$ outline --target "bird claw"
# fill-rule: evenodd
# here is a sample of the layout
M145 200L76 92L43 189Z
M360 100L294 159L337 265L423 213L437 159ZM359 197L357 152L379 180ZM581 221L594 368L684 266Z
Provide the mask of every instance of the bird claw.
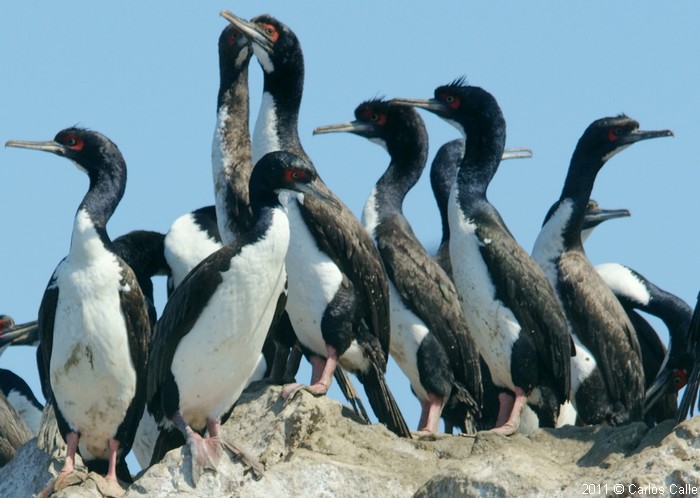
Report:
M491 432L499 434L506 436L510 436L514 434L517 430L519 426L509 422L508 422L501 426L491 429Z
M257 480L261 479L265 470L264 465L256 458L232 442L221 439L221 443L226 450L227 450L240 460L247 468L247 470L251 471L254 479Z

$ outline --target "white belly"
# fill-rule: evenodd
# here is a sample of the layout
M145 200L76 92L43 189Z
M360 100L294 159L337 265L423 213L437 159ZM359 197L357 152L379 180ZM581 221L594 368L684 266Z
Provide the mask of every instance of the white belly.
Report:
M408 378L416 394L420 400L427 401L428 397L427 391L422 386L419 375L417 361L418 348L429 332L423 321L419 318L402 303L399 293L393 284L389 281L391 334L390 353L402 371Z
M343 275L336 265L326 254L319 250L301 215L296 199L291 198L286 204L291 230L290 242L286 260L289 279L287 309L291 322L299 340L303 345L321 356L326 357L326 349L321 330L321 320L328 305L336 294L342 282Z
M59 409L73 430L80 433L80 449L83 457L107 459L108 453L108 440L113 437L135 395L136 385L136 375L131 358L126 327L120 306L119 290L114 283L118 281L119 268L115 258L108 256L96 264L83 268L75 268L68 258L57 273L57 283L60 289L57 306L50 366L51 385Z
M232 261L231 268L222 274L223 280L209 300L206 310L201 314L188 334L181 340L173 359L171 369L178 386L180 397L180 411L187 422L194 427L203 427L207 420L215 420L230 408L240 395L257 364L262 347L273 318L279 296L283 292L286 279L284 262L289 233L287 229L276 231L273 238L269 233L266 239L245 247ZM276 222L287 221L283 213L275 210Z
M450 200L449 220L451 229L450 248L450 255L453 267L453 276L465 317L474 339L491 371L495 385L515 389L510 371L512 347L520 334L520 326L514 315L501 301L496 299L496 291L479 249L481 243L475 233L476 226L469 220L465 220L461 212L453 202L454 190Z

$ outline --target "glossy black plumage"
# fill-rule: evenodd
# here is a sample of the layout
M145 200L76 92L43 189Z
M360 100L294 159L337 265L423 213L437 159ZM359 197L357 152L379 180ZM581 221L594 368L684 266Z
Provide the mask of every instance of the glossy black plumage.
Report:
M548 393L547 400L535 407L542 425L554 425L559 405L567 399L569 390L571 341L568 335L563 314L544 274L516 242L498 213L486 198L486 190L503 156L505 140L505 120L493 96L481 88L469 86L459 80L435 89L435 97L429 100L397 99L398 103L426 109L455 124L466 137L465 151L457 176L454 194L454 203L450 208L450 252L456 286L461 296L465 315L483 354L489 363L495 383L516 390L515 405L503 432L512 433L517 427L525 396L538 386ZM506 339L508 325L487 324L487 318L474 318L502 312L479 311L481 306L494 307L513 314L520 327L516 340ZM505 333L500 346L492 346L488 335ZM499 333L491 332L492 327L503 327ZM496 358L502 366L496 368ZM507 367L503 361L511 361ZM507 421L499 420L499 426Z
M318 248L343 273L343 286L331 301L324 315L315 317L319 322L323 319L323 341L337 350L338 357L342 356L355 336L359 337L364 357L371 360L371 368L362 372L357 366L341 361L343 367L358 375L363 385L377 417L393 431L408 436L409 431L383 377L388 353L390 328L386 276L381 260L371 239L358 220L342 202L330 190L318 176L313 184L324 196L305 196L303 203L292 200L304 225L299 231L292 225L292 239L308 232ZM304 82L304 60L299 40L290 28L269 15L258 16L248 23L225 10L221 14L250 38L264 73L263 98L253 137L253 161L272 150L284 150L308 158L298 138L298 118ZM303 332L299 328L303 313L294 314L289 305L296 299L292 294L299 283L294 281L292 275L296 263L288 257L287 266L290 270L288 311L297 336L308 354L314 349L304 343ZM313 350L313 354L325 364L326 351Z
M585 130L574 151L560 198L552 207L546 217L534 251L557 291L575 335L594 357L604 384L604 392L594 396L574 394L574 400L580 418L587 423L599 423L605 421L614 424L643 419L644 378L638 341L633 327L620 303L593 268L584 252L581 237L586 209L597 174L608 159L626 147L640 140L672 135L671 131L643 132L636 121L622 115L596 120Z
M171 296L156 326L148 370L148 407L163 430L162 440L170 443L157 444L152 461L158 461L173 441L174 427L181 431L180 444L186 433L193 455L193 473L195 484L200 474L195 468L217 464L202 447L219 445L218 432L253 371L270 325L282 311L278 298L285 283L284 260L289 238L288 223L279 203L279 191L313 191L311 184L316 172L299 157L280 152L266 155L257 165L251 176L249 191L254 222L250 229L208 257L193 269ZM210 438L205 440L195 437L193 430L201 435L208 429ZM210 354L206 366L201 363L203 354ZM260 471L259 465L247 459L256 471ZM225 381L218 376L223 372L228 376Z
M423 411L420 430L436 431L437 417L450 397L456 397L449 413L452 417L448 425L473 428L481 414L482 388L479 355L463 317L456 289L448 276L427 253L416 237L402 211L404 198L420 177L426 163L428 148L427 132L419 115L413 109L397 106L379 99L361 103L355 110L355 122L317 128L313 133L350 132L381 143L392 157L389 167L379 180L365 206L364 223L374 238L388 274L401 302L418 320L407 317L415 328L421 320L429 333L417 344L413 335L401 329L407 325L393 328L391 350L396 352L395 359L409 377L415 392L418 387L424 392L420 395ZM397 308L392 310L392 323L402 322L406 313ZM437 401L425 399L426 395L439 398L439 412L428 414L428 407ZM412 372L418 372L418 378L411 378Z
M106 459L90 457L80 450L89 469L107 471L108 480L132 481L124 459L130 449L145 402L145 369L150 330L145 300L133 271L114 251L105 226L123 195L126 183L126 164L117 146L105 136L93 131L77 128L69 128L58 133L52 142L7 142L7 146L44 150L71 159L88 175L91 184L76 213L69 255L60 263L50 281L41 303L38 321L43 367L40 373L50 402L54 404L60 433L70 445L66 464L59 478L73 470L72 454L84 440L92 437L91 430L109 423L104 415L91 418L90 427L75 427L73 420L66 417L66 410L76 403L88 403L84 410L89 410L90 397L62 399L63 394L56 394L56 382L65 370L66 380L61 380L61 392L71 388L69 373L74 365L89 369L96 374L81 377L79 381L83 388L100 379L100 389L107 403L112 403L110 387L117 386L124 400L123 389L134 390L128 405L113 405L109 420L119 417L121 421L109 437L109 447L90 451L117 452L116 468L108 467ZM79 356L71 357L65 369L53 364L54 348L61 349L66 339L77 345L84 341L86 350ZM56 315L59 299L77 299L73 305L77 313L86 313L81 330L71 329L63 314ZM99 320L99 333L95 329L91 311L94 299L120 303L118 315L105 314L105 318ZM112 282L102 287L85 287L85 280L72 276L84 271L87 275L112 273ZM118 363L122 373L110 373L105 364L92 365L93 354L110 356ZM122 333L127 335L126 357L114 357L118 353L107 344ZM60 297L62 284L72 288L66 298ZM65 334L65 327L69 327L70 335L54 335L56 326ZM101 336L100 342L89 342L96 332ZM116 451L112 446L112 440L117 442Z

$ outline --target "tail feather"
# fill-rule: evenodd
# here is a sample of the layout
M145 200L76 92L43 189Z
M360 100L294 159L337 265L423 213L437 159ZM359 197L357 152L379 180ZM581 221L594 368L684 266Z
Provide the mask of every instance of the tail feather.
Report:
M150 466L159 463L166 453L185 444L185 439L182 433L176 429L161 429L153 449L153 454L151 459Z
M371 366L367 372L361 373L358 377L362 383L371 406L380 423L385 424L389 430L393 432L400 437L411 438L411 433L399 408L386 382L384 374L378 365L374 362L370 362Z
M368 415L360 398L350 378L342 367L337 366L334 375L340 389L343 394L352 407L355 413L365 422L369 424L370 422Z

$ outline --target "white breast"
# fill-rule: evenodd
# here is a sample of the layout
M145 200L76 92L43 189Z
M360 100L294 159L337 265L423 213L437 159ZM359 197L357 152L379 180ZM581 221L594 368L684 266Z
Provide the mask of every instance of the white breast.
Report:
M232 260L230 268L221 274L222 281L208 302L206 307L187 335L182 338L173 359L171 369L180 393L180 411L187 422L194 427L204 427L207 419L212 420L218 418L233 405L240 395L248 379L254 371L276 308L277 301L284 288L286 278L284 260L289 240L289 226L282 210L276 209L273 215L273 223L264 238L243 248Z
M321 320L326 308L337 292L342 282L342 273L331 259L320 250L302 217L297 202L303 202L303 194L292 194L283 198L289 219L291 231L289 248L286 259L289 278L287 309L291 321L298 338L305 346L321 356L326 357L326 348L321 333Z
M567 224L571 217L573 210L573 202L567 199L561 203L549 219L543 226L535 242L532 252L532 258L542 269L555 290L557 288L558 274L557 263L564 250L564 243L563 234Z
M175 288L195 266L212 253L222 247L221 243L212 238L196 224L194 218L190 212L175 220L165 237L164 244L164 252L166 260L171 269L173 282Z
M421 384L418 370L417 359L418 349L429 332L425 324L410 310L406 307L401 299L398 291L391 281L389 283L391 334L390 353L402 371L408 378L418 398L424 401L428 400L428 394Z
M512 347L520 332L520 325L511 311L496 299L496 291L487 267L478 248L485 242L480 241L476 234L476 226L472 220L465 219L456 201L456 189L452 190L448 211L451 235L449 248L453 267L453 277L467 323L480 350L491 371L495 385L514 388L510 372L511 354Z
M391 332L390 353L399 367L409 380L413 389L420 400L427 401L428 396L420 381L417 363L417 357L418 349L424 338L429 332L423 321L405 306L395 285L389 279L390 314ZM376 204L376 188L373 189L364 207L362 220L363 226L370 233L376 245L375 231L379 223L379 216Z
M57 269L55 275L59 290L50 365L50 378L57 405L73 430L81 433L80 450L84 457L108 458L108 439L113 437L134 397L136 386L136 375L131 358L125 321L120 307L121 269L115 256L106 250L86 215L80 211L76 217L70 254Z

